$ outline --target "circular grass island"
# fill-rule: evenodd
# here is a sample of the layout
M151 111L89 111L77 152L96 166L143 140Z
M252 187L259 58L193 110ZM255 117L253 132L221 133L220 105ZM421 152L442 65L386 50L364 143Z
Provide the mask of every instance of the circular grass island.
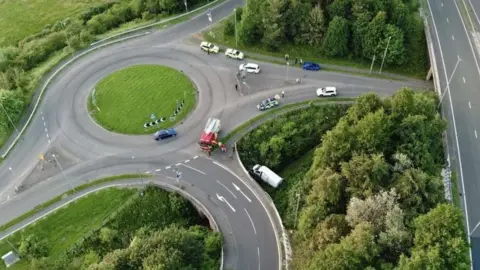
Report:
M195 87L188 77L183 73L169 67L157 65L136 65L115 72L106 77L99 82L89 96L88 101L88 108L96 122L109 131L125 134L151 134L157 130L170 127L184 119L195 106ZM158 124L145 127L144 125L156 120Z

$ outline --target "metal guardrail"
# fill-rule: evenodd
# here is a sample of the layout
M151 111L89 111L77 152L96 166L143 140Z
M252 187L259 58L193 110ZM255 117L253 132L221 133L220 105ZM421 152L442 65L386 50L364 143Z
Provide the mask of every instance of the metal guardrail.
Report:
M103 42L116 37L149 28L153 26L171 21L191 14L203 8L216 4L220 0L215 0L208 4L183 14L167 19L144 26L128 30L111 36L103 39L99 41L92 43L90 48L75 56L61 66L49 77L40 91L40 93L38 96L33 109L25 124L17 136L7 149L2 155L2 160L6 157L14 147L20 139L23 134L30 123L37 110L41 100L45 91L48 87L53 79L62 71L78 59L96 50L107 46L115 43L145 35L151 32L146 32L110 41L105 43ZM104 43L96 46L94 46L101 43Z

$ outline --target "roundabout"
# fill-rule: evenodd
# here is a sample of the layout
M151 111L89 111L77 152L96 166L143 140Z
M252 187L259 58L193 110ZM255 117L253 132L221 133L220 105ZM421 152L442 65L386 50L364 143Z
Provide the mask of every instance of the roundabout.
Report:
M201 53L197 45L188 44L185 39L211 25L208 18L203 14L184 23L132 39L113 44L77 59L73 64L60 71L49 86L29 126L22 137L0 167L0 223L4 223L71 188L102 177L126 173L149 173L155 175L155 180L182 187L193 196L205 203L216 220L224 236L225 269L278 269L282 266L281 241L279 234L279 221L274 215L275 207L258 185L250 182L236 162L231 160L226 155L214 154L211 159L202 155L197 142L208 117L216 117L222 121L222 133L226 134L241 124L260 114L255 106L262 100L283 90L287 93L280 105L313 99L318 85L333 85L342 90L340 96L353 97L373 90L381 95L389 95L399 88L411 84L328 72L321 72L310 75L300 84L285 83L285 67L262 62L262 73L246 77L246 86L236 91L238 62L221 55L209 55ZM104 78L117 71L136 65L164 65L183 72L198 89L197 103L192 103L192 111L176 128L178 136L170 140L156 142L148 135L134 136L109 132L95 123L86 105L92 90ZM230 14L234 8L244 2L237 0L224 2L212 11L214 23ZM55 167L45 163L41 170L39 156L43 153L55 153L60 166ZM152 112L141 113L140 132ZM302 70L292 68L289 72L291 79L302 75ZM14 187L27 182L27 188L16 194ZM175 180L174 167L181 169L182 179ZM52 154L45 154L47 160ZM421 83L413 86L419 88Z
M196 91L190 79L183 73L167 66L155 65L135 65L114 72L101 80L95 87L89 96L88 103L88 109L91 115L99 125L110 131L123 134L149 134L156 129L171 127L184 119L195 106ZM153 125L145 124L152 122L156 123Z

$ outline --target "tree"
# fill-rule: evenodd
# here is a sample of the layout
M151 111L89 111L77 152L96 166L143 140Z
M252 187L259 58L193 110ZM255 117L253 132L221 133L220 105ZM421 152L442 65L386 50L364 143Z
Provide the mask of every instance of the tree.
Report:
M370 14L368 13L361 13L357 18L353 24L352 29L352 40L353 54L357 57L362 57L363 55L363 45L365 36L368 30L368 26L370 21L372 19Z
M391 124L389 116L385 113L383 107L375 112L367 114L365 117L358 121L356 126L354 127L354 131L356 139L355 149L360 153L372 154L375 153L382 153L387 150L390 144Z
M351 7L351 0L334 0L328 7L328 14L330 18L333 18L337 16L343 18L347 19L349 16L350 11Z
M317 46L321 44L325 31L325 20L323 11L318 4L312 9L306 18L301 24L299 37L296 39L298 43L305 44L312 46Z
M367 223L362 223L357 225L351 233L340 241L340 243L328 245L325 250L323 250L317 253L311 263L309 269L315 270L350 269L362 269L368 266L373 262L379 251L375 241L374 233L372 227Z
M21 243L20 244L19 251L21 256L26 257L30 260L35 259L37 259L48 256L48 246L46 242L31 234L26 237L22 235Z
M11 122L16 123L20 118L24 108L24 102L20 92L16 91L9 91L0 89L0 103L2 107L2 113L0 113L0 126L7 130L14 128Z
M350 161L341 163L341 173L347 180L347 187L346 189L350 196L356 196L362 198L368 197L379 191L386 186L387 179L389 175L389 166L382 154L377 154L370 156L363 154L359 155L354 155Z
M381 44L380 43L384 37L384 33L386 25L386 12L379 12L368 25L363 40L362 48L363 46L363 57L368 59L372 59L375 54L378 58L380 52L379 48Z
M401 1L396 1L396 3L393 9L391 22L392 21L394 25L398 27L404 31L406 31L409 25L408 19L409 20L410 19L408 7Z
M99 234L99 238L102 244L108 247L112 247L115 245L115 241L117 241L118 232L107 227L102 227L100 230Z
M333 214L328 216L325 220L318 224L312 235L309 239L309 248L314 251L318 250L322 250L326 248L330 244L338 243L344 235L345 236L349 231L349 228L344 215L337 214Z
M459 209L452 205L448 204L440 204L426 214L416 218L414 222L415 234L411 257L402 256L399 265L399 269L470 269L470 261L468 253L468 246L465 233L462 214Z
M330 22L323 44L323 50L326 55L331 56L344 56L348 54L349 29L348 23L346 19L337 16Z
M377 94L373 93L366 93L368 94L361 95L356 101L348 110L348 119L353 122L357 122L367 115L376 111L383 107L383 102Z
M285 29L285 24L282 16L282 12L286 4L285 0L269 0L264 10L264 15L262 21L264 28L262 42L268 49L276 51L280 47L281 43L284 39Z
M384 33L385 37L381 43L380 48L383 50L387 49L387 53L385 57L385 63L390 64L394 64L400 66L404 64L406 60L406 52L404 42L404 34L402 30L396 26L388 24L385 29ZM387 42L390 37L390 43ZM388 44L388 49L387 47Z
M264 14L263 9L265 8L266 2L265 0L247 0L245 6L242 16L242 20L238 27L238 37L241 42L246 45L252 45L258 43L258 41L262 40L264 32L264 28L262 26L262 14Z

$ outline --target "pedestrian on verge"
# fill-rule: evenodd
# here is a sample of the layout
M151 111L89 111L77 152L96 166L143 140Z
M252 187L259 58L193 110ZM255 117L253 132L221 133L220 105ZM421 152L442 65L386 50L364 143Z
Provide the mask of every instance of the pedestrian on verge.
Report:
M235 84L235 90L238 91L238 84Z
M236 146L232 146L232 151L234 154L236 150L235 147Z
M301 57L300 61L300 65L303 65L303 59Z
M295 66L298 62L298 58L295 58Z
M283 89L281 93L282 97L283 98L284 98L285 94L284 90Z

